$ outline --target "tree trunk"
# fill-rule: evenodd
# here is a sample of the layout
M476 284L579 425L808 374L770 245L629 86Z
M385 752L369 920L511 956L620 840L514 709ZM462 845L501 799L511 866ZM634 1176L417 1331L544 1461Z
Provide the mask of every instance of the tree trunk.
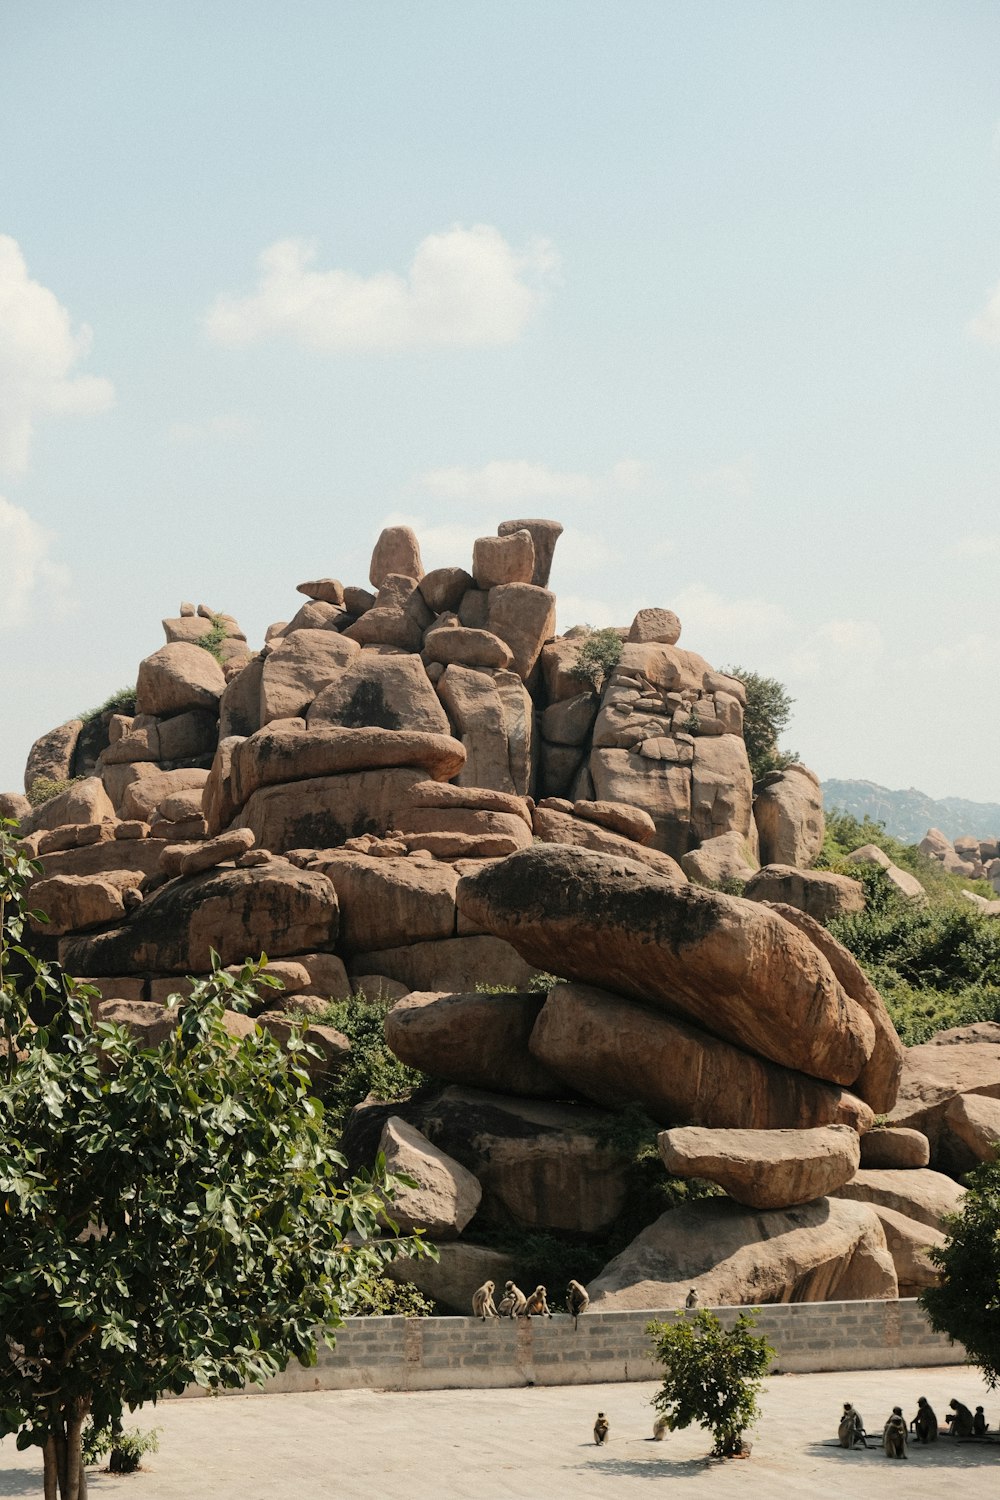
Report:
M50 1434L46 1440L43 1450L44 1478L44 1500L57 1500L59 1484L57 1450L55 1436Z
M83 1397L74 1399L67 1422L66 1437L66 1489L62 1500L84 1500L86 1493L86 1482L83 1465L82 1444L82 1432L83 1424L89 1409L89 1401Z

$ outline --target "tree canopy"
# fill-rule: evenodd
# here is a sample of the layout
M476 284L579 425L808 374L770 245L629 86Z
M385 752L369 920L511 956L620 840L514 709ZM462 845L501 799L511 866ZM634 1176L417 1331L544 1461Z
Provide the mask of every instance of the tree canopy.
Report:
M947 1243L929 1251L930 1258L942 1272L941 1282L921 1293L920 1301L936 1331L944 1332L964 1346L971 1362L980 1368L991 1390L1000 1384L1000 1160L979 1165L965 1180L969 1187L960 1212L946 1219Z
M129 1408L193 1384L230 1388L276 1375L293 1358L310 1365L367 1281L397 1252L427 1253L422 1239L399 1240L384 1218L394 1189L381 1159L371 1175L343 1180L344 1160L333 1151L303 1065L307 1043L295 1036L285 1051L259 1029L236 1041L225 1024L225 1012L249 1002L260 966L248 963L239 977L215 968L185 1002L172 1001L175 1025L159 1047L142 1047L124 1028L93 1019L95 994L30 958L21 944L23 886L35 867L19 857L8 826L0 830L3 857L0 1010L6 1046L0 1100L0 1435L17 1432L18 1447L43 1447L46 1500L80 1500L86 1488L80 1448L82 1423L89 1414L96 1428L116 1425ZM32 1022L27 1001L39 992L58 995L54 1019L44 1028ZM11 959L32 975L27 985L11 977Z
M744 685L747 695L743 729L752 774L755 781L772 771L784 769L799 760L797 752L780 750L777 743L788 726L794 701L778 680L737 665L724 668L725 674L738 678Z
M661 1388L652 1399L655 1407L666 1416L670 1430L686 1428L694 1421L711 1432L714 1440L713 1452L718 1456L731 1456L744 1451L743 1435L760 1417L757 1395L775 1353L764 1337L751 1333L756 1321L753 1312L741 1312L728 1330L715 1313L703 1308L691 1316L668 1322L651 1322L648 1327L656 1358L666 1367Z

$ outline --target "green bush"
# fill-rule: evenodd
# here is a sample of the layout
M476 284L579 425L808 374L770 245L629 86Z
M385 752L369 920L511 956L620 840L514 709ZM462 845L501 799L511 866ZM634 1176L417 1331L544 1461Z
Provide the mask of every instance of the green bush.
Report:
M108 697L102 704L79 715L85 725L100 719L106 714L119 714L133 717L136 712L136 690L134 685L119 689Z
M351 1051L344 1065L329 1077L324 1094L327 1123L335 1134L341 1132L351 1110L370 1094L385 1100L403 1100L430 1081L425 1074L402 1063L389 1049L384 1036L385 1004L358 993L344 999L332 1000L322 1013L309 1015L303 1019L332 1026L345 1035L351 1043Z
M84 1431L82 1441L84 1466L96 1466L105 1456L109 1456L109 1473L132 1473L140 1468L142 1459L148 1452L159 1452L159 1428L149 1429L144 1432L138 1427L127 1429L107 1427L97 1430L91 1424Z
M576 663L572 667L572 673L588 683L593 690L598 691L620 662L623 646L621 637L616 629L609 627L593 631L581 642Z
M228 637L228 628L226 620L220 614L212 613L210 617L211 627L209 631L197 639L195 644L210 653L218 662L222 663L221 646Z
M737 665L722 668L724 674L740 679L746 690L747 700L744 716L743 732L752 774L755 781L772 771L785 769L799 760L797 752L779 750L778 742L789 722L794 701L779 681Z
M758 1394L775 1352L763 1337L752 1334L757 1312L741 1312L732 1328L726 1330L717 1315L703 1308L692 1317L669 1322L651 1322L647 1328L657 1360L666 1367L661 1388L652 1399L655 1407L666 1417L670 1431L684 1428L695 1422L712 1433L714 1455L724 1458L744 1452L743 1434L759 1420Z
M946 1243L928 1253L942 1274L939 1284L924 1291L919 1299L935 1330L945 1333L964 1346L971 1363L979 1367L991 1391L1000 1383L1000 1218L1000 1162L993 1161L977 1167L967 1178L968 1190L960 1212L945 1220Z
M83 778L73 777L65 779L54 779L44 776L39 776L34 779L26 794L28 800L32 807L41 806L67 790Z

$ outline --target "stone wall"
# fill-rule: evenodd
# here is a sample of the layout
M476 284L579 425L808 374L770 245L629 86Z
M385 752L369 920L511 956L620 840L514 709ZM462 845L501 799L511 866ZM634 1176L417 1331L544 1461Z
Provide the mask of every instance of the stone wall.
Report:
M656 1379L657 1371L650 1358L646 1326L651 1319L674 1315L652 1311L588 1312L575 1323L566 1314L532 1321L383 1317L350 1319L338 1335L335 1350L322 1349L316 1368L293 1366L266 1386L267 1393L359 1388L406 1390L585 1384ZM772 1373L808 1373L824 1371L953 1365L964 1361L964 1349L931 1329L915 1300L840 1302L768 1305L762 1309L757 1327L778 1351ZM740 1308L722 1308L717 1311L725 1324L733 1323ZM192 1387L189 1396L208 1394Z

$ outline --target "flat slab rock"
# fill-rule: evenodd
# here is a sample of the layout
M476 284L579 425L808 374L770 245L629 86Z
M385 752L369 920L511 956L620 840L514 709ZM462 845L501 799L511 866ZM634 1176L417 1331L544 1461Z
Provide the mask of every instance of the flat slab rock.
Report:
M698 1120L708 1127L761 1130L803 1128L838 1123L864 1132L875 1120L868 1105L844 1090L754 1056L724 1040L648 1005L584 984L558 984L551 989L531 1035L530 1048L535 1057L582 1096L616 1110L638 1101L652 1118L664 1124Z
M831 1125L803 1130L712 1130L694 1126L671 1129L658 1134L658 1149L668 1171L675 1176L702 1178L720 1185L736 1202L759 1209L785 1208L824 1197L854 1176L861 1156L857 1131L846 1125Z
M896 1298L898 1285L894 1267L878 1217L868 1205L827 1198L783 1211L757 1212L723 1199L708 1199L665 1214L648 1227L588 1285L592 1311L681 1308L691 1287L703 1306Z
M145 900L126 923L94 936L61 940L60 961L76 976L147 973L170 974L202 973L210 969L212 949L218 952L223 964L237 963L263 952L276 957L332 947L337 935L338 911L335 889L325 876L277 861L249 869L214 869L190 879L171 881Z
M545 970L648 1001L762 1057L830 1082L852 1085L871 1055L876 1041L873 1023L860 1005L847 995L824 957L809 939L766 906L667 880L634 861L556 845L539 844L460 880L457 896L459 913L514 945L525 959Z
M951 1178L929 1169L895 1170L862 1168L855 1176L836 1191L836 1196L891 1208L911 1218L937 1229L942 1229L944 1216L961 1210L966 1190Z

